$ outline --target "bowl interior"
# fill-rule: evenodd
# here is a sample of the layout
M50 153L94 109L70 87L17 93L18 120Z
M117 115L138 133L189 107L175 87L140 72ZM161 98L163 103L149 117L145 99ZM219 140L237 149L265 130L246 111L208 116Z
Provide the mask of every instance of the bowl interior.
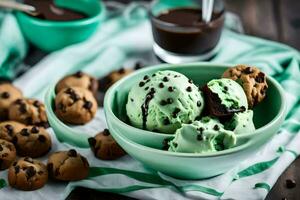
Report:
M112 89L111 95L112 95L110 104L113 114L119 119L124 122L128 124L128 118L126 114L126 105L128 94L133 85L140 81L144 75L153 73L159 70L173 70L181 73L185 75L189 78L193 80L195 84L202 86L212 79L220 78L222 74L229 66L225 65L211 65L207 64L206 66L192 65L183 66L173 65L167 65L160 67L154 67L152 70L151 68L137 72L119 83ZM260 128L272 121L280 111L283 102L282 101L281 95L275 83L268 78L267 80L269 87L265 100L254 109L254 122L256 129Z

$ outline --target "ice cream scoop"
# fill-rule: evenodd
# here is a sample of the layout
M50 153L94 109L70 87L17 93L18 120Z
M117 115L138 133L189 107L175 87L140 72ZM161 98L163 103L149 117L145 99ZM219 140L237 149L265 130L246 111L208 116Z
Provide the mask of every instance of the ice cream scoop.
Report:
M195 84L183 74L173 71L165 70L167 71L159 71L151 75L145 75L142 80L132 87L129 93L126 107L127 115L131 124L135 127L158 132L167 133L175 133L176 129L180 128L183 123L190 123L196 119L201 113L204 107L204 100L201 92Z
M176 152L191 153L200 153L220 151L226 149L233 147L236 143L236 136L233 131L225 130L223 126L218 119L208 117L204 117L199 121L195 121L191 124L185 124L179 129L176 132L174 139L169 142L169 147L168 151Z
M235 113L244 111L248 109L247 98L242 87L236 82L230 79L223 78L221 79L214 79L210 81L205 85L203 89L208 111L210 115L218 117L227 117L231 116Z
M232 130L235 134L239 135L240 134L249 134L254 132L255 131L255 127L253 121L253 111L251 110L247 110L247 111L236 113L235 113L230 121L225 123L225 129Z

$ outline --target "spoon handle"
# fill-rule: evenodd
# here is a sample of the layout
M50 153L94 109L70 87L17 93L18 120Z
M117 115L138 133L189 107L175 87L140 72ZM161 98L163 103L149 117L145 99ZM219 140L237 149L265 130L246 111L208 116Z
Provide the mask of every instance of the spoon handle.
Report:
M20 3L14 1L2 0L0 2L0 8L3 8L16 10L28 13L35 12L36 10L34 6L33 8L33 6Z

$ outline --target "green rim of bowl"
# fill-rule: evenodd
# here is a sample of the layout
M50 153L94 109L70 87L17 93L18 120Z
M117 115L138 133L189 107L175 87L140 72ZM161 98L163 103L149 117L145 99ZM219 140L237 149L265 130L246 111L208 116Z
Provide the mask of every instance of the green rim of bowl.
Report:
M57 21L45 20L34 17L32 17L29 15L22 12L17 11L16 14L18 16L23 18L27 20L31 23L42 26L47 26L66 27L72 27L80 25L80 26L83 25L93 24L93 23L102 21L106 16L106 10L104 5L102 1L99 1L100 11L98 14L91 16L89 16L86 18L81 19L72 21Z
M198 63L186 64L163 64L145 68L137 71L127 76L116 83L112 86L110 88L106 93L104 100L104 106L106 115L111 115L113 119L117 121L124 126L126 126L146 133L149 132L154 135L169 136L171 134L166 134L147 131L131 126L127 124L121 120L116 116L114 114L110 106L110 102L112 101L112 95L115 89L120 85L121 85L133 76L137 76L146 72L151 71L156 71L165 69L168 67L172 67L172 69L180 68L185 67L192 67L211 66L216 67L227 68L235 65L227 64L209 63L201 62ZM165 151L144 146L136 143L130 140L125 140L138 148L145 148L150 151L167 155L190 157L211 157L224 155L231 154L246 148L247 147L253 145L252 140L247 141L245 144L225 150L216 152L204 153L181 153ZM267 80L271 82L275 85L279 92L282 104L279 111L275 117L267 124L255 130L255 132L251 134L246 134L239 138L254 137L259 134L262 134L263 132L282 118L284 118L286 113L286 102L284 96L284 92L281 86L274 78L267 76ZM123 137L118 134L119 137Z

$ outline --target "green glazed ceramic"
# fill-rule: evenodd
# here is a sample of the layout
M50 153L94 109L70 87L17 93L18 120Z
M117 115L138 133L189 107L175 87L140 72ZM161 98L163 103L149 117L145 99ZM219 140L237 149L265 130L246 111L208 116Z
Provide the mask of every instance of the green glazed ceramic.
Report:
M43 50L48 52L58 50L65 47L85 40L91 36L96 30L99 24L105 17L105 10L104 6L102 2L98 0L56 0L55 3L59 6L83 12L89 16L88 18L72 21L61 22L45 20L33 17L21 12L17 12L16 15L19 24L21 28L22 32L29 41L37 47Z
M266 99L254 109L254 122L257 129L254 133L242 136L237 147L218 152L201 154L177 153L160 150L162 147L162 143L165 138L170 137L170 135L151 132L139 129L131 126L126 123L125 105L127 100L127 94L131 87L145 75L153 73L159 70L173 70L184 74L198 84L202 85L214 78L219 78L224 71L230 65L205 63L194 63L196 64L173 65L160 65L139 70L118 82L110 88L105 97L104 105L107 122L110 132L120 145L133 157L149 167L174 177L186 179L198 179L211 177L223 173L258 151L260 147L268 141L279 129L285 117L286 103L284 97L283 89L273 78L269 77L267 79L269 86Z

